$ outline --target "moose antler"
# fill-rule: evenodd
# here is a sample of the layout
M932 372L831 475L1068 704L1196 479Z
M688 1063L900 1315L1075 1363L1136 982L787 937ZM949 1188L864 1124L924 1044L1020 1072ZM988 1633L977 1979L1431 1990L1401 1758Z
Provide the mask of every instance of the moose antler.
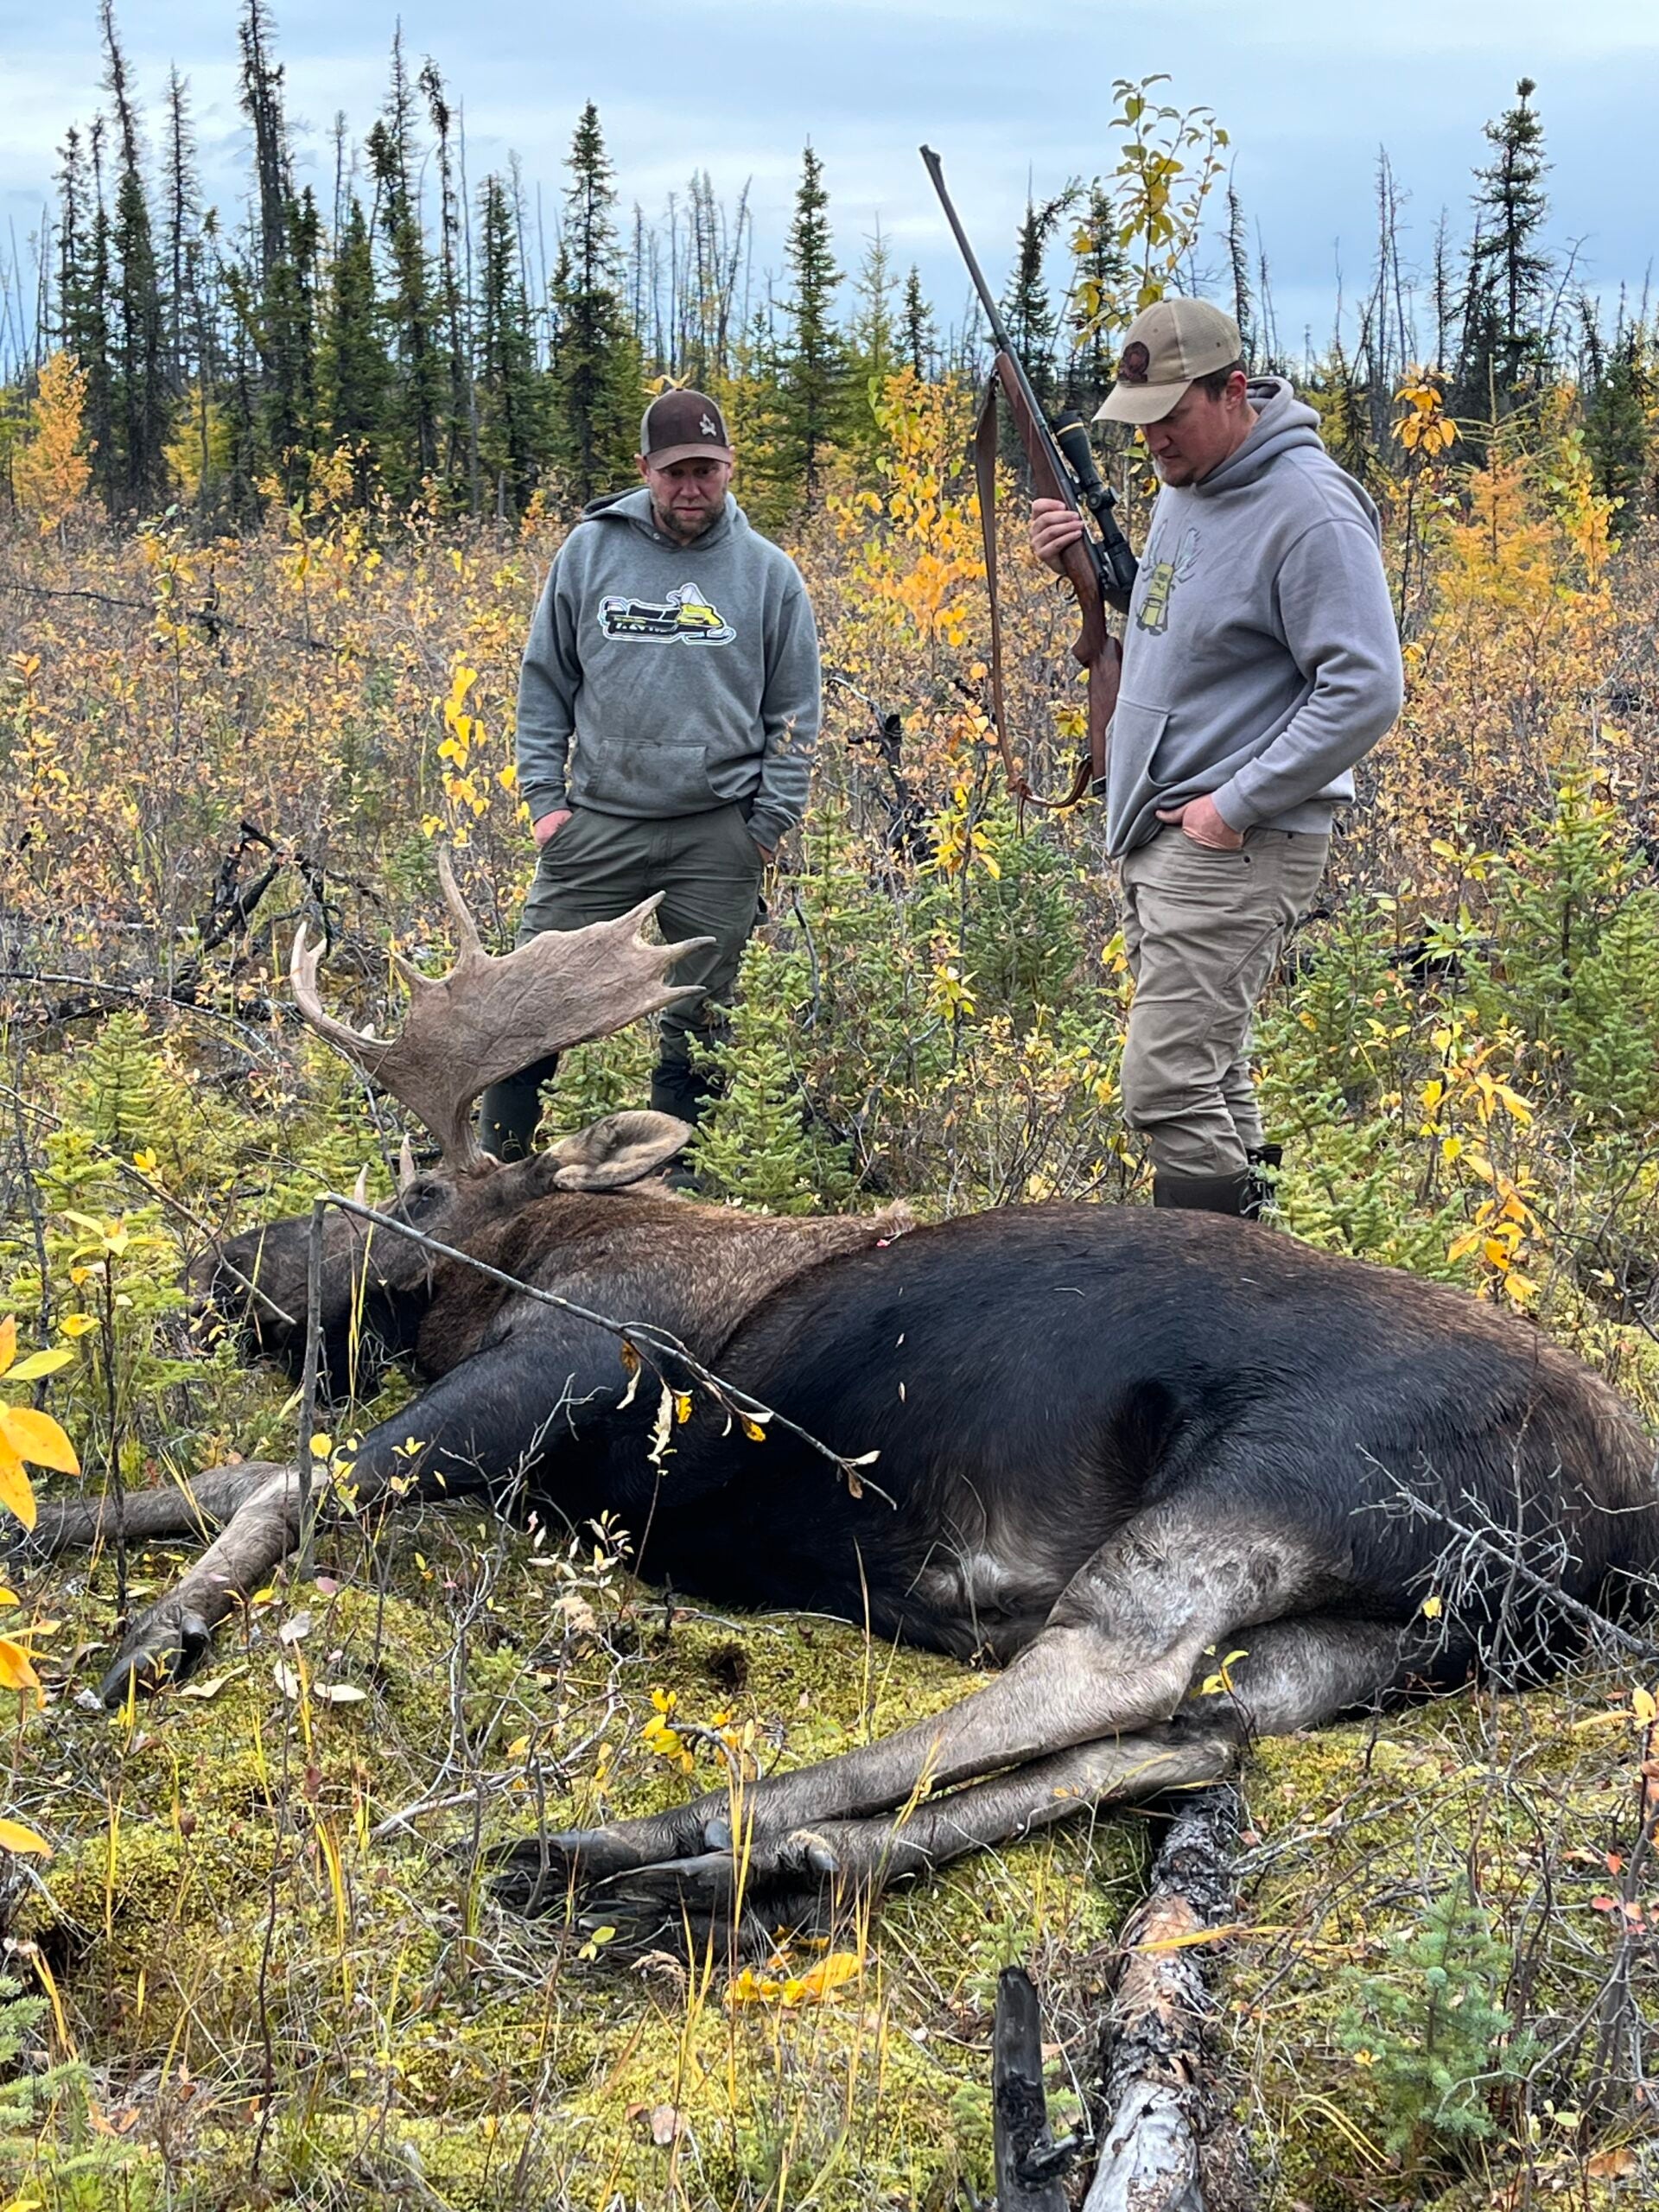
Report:
M672 944L650 944L639 929L661 902L658 893L619 918L570 931L545 931L505 957L486 955L454 880L448 853L439 849L439 874L461 950L455 965L442 981L429 978L395 949L391 956L411 990L410 1007L401 1037L384 1040L354 1030L325 1011L316 985L321 944L309 944L303 925L296 934L289 968L296 1001L302 1015L321 1035L413 1112L437 1140L446 1165L463 1173L486 1162L473 1128L472 1104L488 1085L556 1051L610 1033L645 1014L700 995L698 987L667 984L664 972L683 956L713 942L706 937Z

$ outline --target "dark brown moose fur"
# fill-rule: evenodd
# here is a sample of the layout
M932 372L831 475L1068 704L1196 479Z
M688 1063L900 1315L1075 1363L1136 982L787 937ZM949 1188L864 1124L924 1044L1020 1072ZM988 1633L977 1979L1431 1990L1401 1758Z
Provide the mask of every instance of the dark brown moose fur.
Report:
M649 1453L656 1383L628 1395L613 1332L489 1282L386 1231L333 1223L321 1319L327 1376L345 1382L355 1269L380 1356L409 1356L427 1386L416 1405L363 1440L353 1478L359 1495L385 1491L411 1431L424 1440L420 1473L448 1493L518 1479L575 1523L605 1511L634 1531L646 1576L721 1603L833 1610L889 1635L1007 1662L1000 1676L946 1713L838 1759L617 1828L535 1837L513 1855L509 1894L534 1905L579 1882L601 1887L603 1917L643 1936L685 1918L760 1929L817 1917L840 1885L873 1885L1096 1804L1224 1773L1248 1732L1294 1729L1425 1686L1455 1686L1483 1662L1519 1678L1579 1646L1598 1611L1630 1616L1659 1556L1651 1444L1611 1390L1538 1332L1462 1294L1314 1250L1279 1232L1219 1217L1100 1205L1011 1208L905 1232L901 1218L785 1222L689 1204L644 1179L684 1132L628 1115L513 1168L416 1182L397 1211L432 1236L619 1322L672 1333L697 1361L849 1459L878 1452L864 1491L781 1424L748 1441L705 1389L661 1465ZM263 1469L207 1561L143 1629L115 1673L195 1651L250 1573L268 1573L295 1528L293 1476ZM232 1243L221 1255L293 1317L282 1323L220 1270L212 1294L293 1365L302 1347L305 1224L291 1222ZM1202 1694L1215 1648L1244 1649L1230 1696Z

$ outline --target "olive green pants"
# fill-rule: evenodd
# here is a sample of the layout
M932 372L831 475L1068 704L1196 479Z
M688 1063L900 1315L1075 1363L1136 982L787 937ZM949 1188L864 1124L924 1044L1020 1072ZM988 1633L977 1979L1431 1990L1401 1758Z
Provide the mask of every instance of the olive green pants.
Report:
M1125 1118L1147 1136L1154 1169L1171 1177L1205 1178L1240 1175L1264 1138L1250 1065L1252 1013L1293 930L1314 899L1330 843L1327 836L1253 828L1238 850L1202 848L1179 826L1166 826L1120 861L1122 926L1135 988L1120 1076Z
M742 950L759 917L764 862L740 804L691 815L646 821L581 809L543 846L515 940L520 946L544 931L570 931L619 917L656 892L664 894L656 918L665 941L709 936L715 942L676 963L671 980L702 988L702 1000L679 1001L659 1015L659 1054L652 1087L652 1107L694 1121L705 1086L690 1059L690 1039L712 1037L717 1009L730 998ZM557 1055L548 1056L485 1090L480 1107L480 1141L486 1151L508 1160L527 1153L540 1116L540 1087L557 1069Z

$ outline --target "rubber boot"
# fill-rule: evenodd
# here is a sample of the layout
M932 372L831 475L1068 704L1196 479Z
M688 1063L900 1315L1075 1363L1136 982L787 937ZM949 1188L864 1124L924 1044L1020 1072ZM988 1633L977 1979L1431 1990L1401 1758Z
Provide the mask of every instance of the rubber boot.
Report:
M1251 1184L1249 1171L1231 1174L1208 1176L1186 1176L1161 1172L1154 1173L1153 1198L1154 1207L1207 1211L1233 1217L1244 1217Z
M650 1095L651 1109L696 1126L709 1093L709 1072L695 1065L683 1055L661 1058L653 1071ZM670 1189L695 1195L700 1187L696 1172L683 1153L669 1166L664 1178Z
M1248 1188L1241 1212L1245 1218L1259 1219L1272 1208L1276 1175L1282 1162L1282 1146L1265 1143L1261 1146L1247 1149Z
M652 1071L649 1103L652 1110L672 1116L696 1126L709 1090L708 1076L683 1056L661 1058Z
M479 1107L479 1140L485 1153L505 1163L528 1157L542 1114L541 1085L553 1077L559 1063L558 1054L550 1054L487 1088L480 1097Z

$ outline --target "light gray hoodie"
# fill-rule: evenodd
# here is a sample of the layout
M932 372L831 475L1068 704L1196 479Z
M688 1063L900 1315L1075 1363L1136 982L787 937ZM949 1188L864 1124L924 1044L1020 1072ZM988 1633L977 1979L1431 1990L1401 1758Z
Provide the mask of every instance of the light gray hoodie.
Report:
M589 508L556 555L531 630L520 672L517 728L518 779L534 819L569 804L635 818L664 818L744 802L755 840L770 849L804 814L822 702L814 616L798 572L785 553L753 531L732 496L704 535L687 545L657 530L645 486Z
M1388 731L1401 709L1403 677L1397 631L1381 557L1378 516L1368 495L1325 451L1314 413L1281 378L1253 379L1249 397L1260 419L1238 449L1198 484L1160 491L1126 627L1122 690L1109 741L1107 849L1118 856L1155 834L1155 812L1209 791L1230 827L1325 832L1337 804L1353 797L1352 766Z

